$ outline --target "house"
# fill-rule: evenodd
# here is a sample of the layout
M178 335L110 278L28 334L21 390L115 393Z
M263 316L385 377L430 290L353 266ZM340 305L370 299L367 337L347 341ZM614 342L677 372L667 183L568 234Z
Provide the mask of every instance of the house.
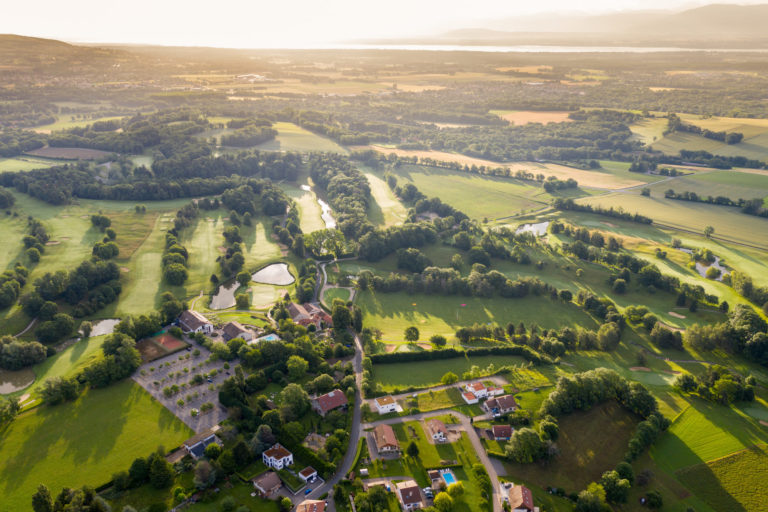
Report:
M424 503L421 490L418 485L414 480L407 480L396 484L398 497L404 510L410 510L419 509L424 507Z
M215 430L209 429L192 437L183 443L183 446L187 453L195 459L197 459L203 455L206 447L216 441Z
M311 400L313 410L314 410L324 417L327 413L336 408L346 406L348 402L346 395L340 390L337 389L325 394L314 398Z
M494 440L499 441L509 441L511 437L514 430L510 425L493 425L491 429L491 433Z
M534 506L533 497L531 491L527 487L520 485L515 485L509 489L508 498L510 509L514 512L538 512L539 508Z
M379 397L374 400L376 406L379 414L386 414L392 412L396 412L397 408L397 404L392 396L385 396L383 397Z
M427 429L428 433L434 441L441 442L445 442L447 439L447 430L444 423L437 419L431 419L426 422Z
M252 479L252 482L256 491L261 498L269 498L277 495L277 493L283 484L278 475L273 471L268 471Z
M214 326L205 316L198 312L190 310L186 310L178 317L178 323L182 330L186 332L201 332L205 334L212 334Z
M293 454L278 443L263 453L263 461L265 465L274 469L280 470L287 466L293 465Z
M487 389L485 385L481 382L474 382L468 383L465 387L466 391L472 393L475 397L479 399L487 397Z
M504 395L504 396L489 398L482 406L488 413L495 417L515 411L518 407L513 395Z
M241 338L247 342L253 340L253 332L246 328L238 322L232 321L224 325L222 329L223 333L223 337L225 341L228 341L235 338Z
M326 508L326 502L319 500L303 500L296 508L296 512L324 512Z
M462 392L462 397L467 404L476 404L480 401L479 400L473 393L469 392Z
M431 488L435 491L439 491L445 487L445 483L441 476L440 472L437 470L429 470L428 473L428 478L431 483Z
M374 428L373 435L374 440L378 453L396 453L400 452L400 446L393 429L390 425L384 425L379 425Z
M504 394L504 389L501 387L495 387L494 386L486 388L487 396L490 397L499 396Z
M286 308L293 321L298 324L305 326L314 325L318 330L326 326L332 325L332 318L327 312L315 304L309 303L301 304L289 303Z
M314 468L310 467L306 467L298 473L299 477L306 483L312 483L317 478L318 474Z

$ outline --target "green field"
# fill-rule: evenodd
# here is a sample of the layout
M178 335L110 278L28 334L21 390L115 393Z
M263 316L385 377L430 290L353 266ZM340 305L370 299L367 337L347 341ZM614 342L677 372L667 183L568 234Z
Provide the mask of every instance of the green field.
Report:
M407 216L407 209L392 191L384 180L372 171L366 169L365 175L371 187L371 196L372 200L369 206L368 216L371 222L377 226L387 227L393 225L402 224L405 220Z
M768 488L765 484L768 480L768 453L765 445L759 445L707 463L680 470L677 474L679 480L715 510L744 511L761 510L768 501Z
M694 192L703 197L712 196L724 196L734 200L743 199L764 198L768 197L768 173L760 174L753 172L742 172L731 170L709 171L700 172L694 175L685 176L651 186L651 192L654 196L663 197L665 191L671 189L679 193L687 191Z
M328 288L323 292L322 302L328 306L332 304L334 299L339 299L344 301L348 301L350 297L350 290L343 288Z
M429 361L410 362L386 364L378 364L374 366L373 377L374 381L387 391L392 391L409 387L426 387L440 384L441 377L448 372L456 373L461 378L463 372L468 371L474 366L478 366L482 370L493 364L497 369L503 366L515 366L519 368L502 376L522 389L548 385L551 380L546 376L553 374L555 370L545 367L532 367L525 359L515 356L478 356L474 357L457 358Z
M90 114L85 114L80 117L70 114L61 114L54 123L36 126L33 130L42 133L48 133L54 131L58 131L73 128L84 127L98 121L120 120L127 116L92 117Z
M31 510L30 497L41 482L47 484L54 496L65 486L78 487L84 484L95 486L105 483L114 472L127 469L135 457L148 455L161 444L170 450L192 435L192 431L136 384L128 379L104 389L90 391L73 403L50 407L39 407L18 417L3 433L3 442L0 446L0 487L3 497L3 504L9 510Z
M649 145L664 137L664 132L667 126L667 118L645 118L629 126L629 128L636 138L646 144Z
M48 168L56 164L57 163L51 160L46 160L29 156L19 156L21 157L9 158L0 158L0 172L11 172L26 171L35 169Z
M278 151L319 151L343 153L349 153L346 149L331 140L308 131L293 123L287 122L276 122L272 127L278 131L278 136L274 140L255 146L256 149Z
M300 227L304 233L309 233L316 230L325 229L326 225L321 216L322 210L317 200L317 196L313 190L304 190L295 184L284 182L279 185L286 193L290 197L294 200L299 211L300 221ZM300 180L305 182L307 180Z

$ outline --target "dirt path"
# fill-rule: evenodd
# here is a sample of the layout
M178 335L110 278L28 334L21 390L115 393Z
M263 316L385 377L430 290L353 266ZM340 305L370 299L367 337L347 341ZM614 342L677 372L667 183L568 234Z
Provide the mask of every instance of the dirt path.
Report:
M14 336L18 337L21 336L30 330L35 324L37 320L35 317L26 327L26 328L19 333Z
M190 302L189 308L190 310L194 310L195 307L198 300L202 298L204 293L203 290L201 290L199 295Z

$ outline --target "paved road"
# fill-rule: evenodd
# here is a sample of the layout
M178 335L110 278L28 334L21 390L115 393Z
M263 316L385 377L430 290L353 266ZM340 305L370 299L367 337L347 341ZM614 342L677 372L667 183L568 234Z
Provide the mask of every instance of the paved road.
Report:
M471 418L450 408L399 417L384 419L369 423L363 424L363 429L373 428L378 425L385 424L394 424L416 420L422 420L448 413L458 418L463 429L467 433L471 443L480 462L485 468L491 480L492 492L492 500L494 512L501 512L502 510L499 492L499 483L497 466L489 457L478 435L471 422Z

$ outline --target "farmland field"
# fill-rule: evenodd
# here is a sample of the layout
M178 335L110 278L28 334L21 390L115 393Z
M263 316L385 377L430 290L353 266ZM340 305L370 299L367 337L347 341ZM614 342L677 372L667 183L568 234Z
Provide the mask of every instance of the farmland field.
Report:
M68 160L94 160L109 156L113 153L99 150L82 148L54 147L46 147L34 150L25 153L28 155L45 158Z
M56 164L50 160L46 160L27 156L20 156L22 157L10 158L0 158L0 172L13 172L33 170L33 169L48 168Z
M725 196L735 201L739 199L768 198L768 174L759 174L752 172L741 172L733 170L702 172L689 176L680 177L670 181L650 186L652 194L662 196L667 189L671 189L679 193L686 191L694 192L703 197L712 196Z
M86 484L97 486L106 482L114 472L127 469L135 457L149 455L160 443L171 448L192 435L192 431L130 379L101 390L91 390L73 403L40 408L24 413L11 424L4 433L0 451L0 491L3 495L3 504L10 510L31 510L30 497L41 482L46 482L55 496L63 486L76 487Z
M275 140L263 143L257 146L256 149L278 151L322 151L342 153L346 153L348 151L330 139L317 135L293 123L285 122L277 122L272 127L279 132Z
M522 111L500 110L491 110L490 113L498 116L507 121L513 125L523 125L531 123L539 123L543 124L567 122L571 121L568 111Z
M55 122L49 124L36 126L33 130L39 133L47 133L74 128L84 127L98 121L122 120L125 116L117 116L93 117L89 115L80 117L73 115L64 114L59 116Z

